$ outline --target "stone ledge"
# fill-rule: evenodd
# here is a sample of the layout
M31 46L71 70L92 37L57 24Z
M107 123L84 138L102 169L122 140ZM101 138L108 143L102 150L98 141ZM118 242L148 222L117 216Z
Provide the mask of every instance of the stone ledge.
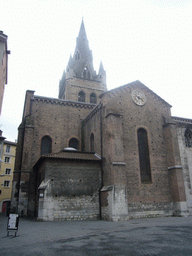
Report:
M125 166L127 164L124 162L112 162L112 165L121 165Z
M183 169L182 166L172 166L167 168L169 169L167 170L178 169Z

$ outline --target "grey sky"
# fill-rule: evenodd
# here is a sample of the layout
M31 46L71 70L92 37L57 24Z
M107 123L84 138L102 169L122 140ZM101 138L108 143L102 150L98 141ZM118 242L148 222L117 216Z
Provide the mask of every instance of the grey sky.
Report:
M73 54L82 18L83 16L90 48L93 52L94 68L98 71L100 59L107 73L107 87L111 89L136 80L140 81L173 106L172 115L191 118L192 102L191 98L192 74L192 49L191 24L192 2L188 0L161 0L107 1L94 0L90 1L58 0L36 0L28 1L6 0L1 3L0 28L8 37L8 47L11 52L9 56L8 75L8 83L5 88L4 100L2 114L0 121L4 136L13 141L17 138L17 128L21 121L25 95L26 90L34 90L36 95L51 97L58 97L59 80L68 62L70 54Z

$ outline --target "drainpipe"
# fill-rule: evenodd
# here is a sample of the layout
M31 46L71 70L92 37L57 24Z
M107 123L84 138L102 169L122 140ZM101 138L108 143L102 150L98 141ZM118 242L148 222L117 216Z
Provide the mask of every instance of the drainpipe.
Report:
M103 129L102 114L103 106L100 102L100 137L101 153L101 187L99 191L99 205L100 219L102 219L101 204L101 190L103 186Z
M16 213L20 213L18 212L19 204L20 189L21 175L21 170L22 162L23 152L24 136L25 125L24 123L23 127L19 127L20 131L18 132L21 133L22 139L21 145L21 149L20 153L21 151L20 160L19 166L18 170L19 168L19 172L18 187L18 195L17 204Z

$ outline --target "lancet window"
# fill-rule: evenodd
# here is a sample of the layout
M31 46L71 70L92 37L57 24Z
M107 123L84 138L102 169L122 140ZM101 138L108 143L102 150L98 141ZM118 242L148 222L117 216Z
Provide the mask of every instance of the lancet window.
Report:
M90 140L90 151L93 152L94 152L94 135L95 134L91 133Z
M80 91L78 95L78 101L81 102L85 102L85 93L82 91Z
M185 132L185 141L186 147L191 148L192 148L192 132L188 127Z
M87 66L85 69L84 67L83 74L83 78L85 79L89 79L87 80L91 79L91 74Z
M77 51L75 54L75 60L79 60L80 58L80 53Z
M138 142L139 156L140 168L141 182L144 182L151 181L151 170L150 165L149 150L148 143L147 132L145 129L141 128L139 128L137 134L138 138Z
M96 105L97 101L97 97L95 93L91 93L90 96L90 103L95 103Z
M71 138L69 142L69 147L70 147L74 148L78 150L79 148L79 141L75 138Z
M52 150L52 139L48 136L44 136L41 141L41 155L48 154L50 154Z

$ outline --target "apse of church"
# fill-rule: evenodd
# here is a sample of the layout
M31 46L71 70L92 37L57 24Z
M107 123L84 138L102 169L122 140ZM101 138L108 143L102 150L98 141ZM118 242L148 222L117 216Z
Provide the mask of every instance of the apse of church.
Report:
M139 81L133 82L109 91L106 86L106 73L101 61L98 73L94 70L92 53L90 49L83 20L76 42L74 54L69 59L66 69L63 73L59 86L59 95L58 99L35 95L33 91L27 91L24 107L22 123L19 127L18 140L13 186L12 211L16 211L23 216L35 216L39 219L46 220L92 220L101 219L117 221L132 218L163 216L187 216L192 213L192 206L191 185L192 177L191 148L192 120L172 117L170 105Z

